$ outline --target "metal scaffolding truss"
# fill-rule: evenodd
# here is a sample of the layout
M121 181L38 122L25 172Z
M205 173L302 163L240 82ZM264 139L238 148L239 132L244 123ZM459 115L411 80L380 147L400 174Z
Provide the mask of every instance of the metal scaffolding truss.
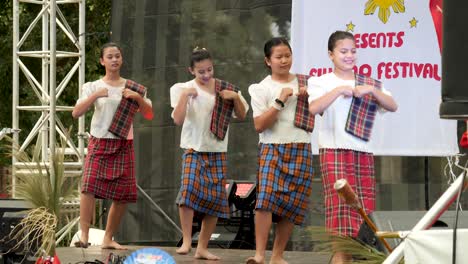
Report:
M55 177L55 173L49 162L50 153L55 153L56 143L56 138L60 137L66 140L67 144L66 154L76 156L73 162L65 162L65 175L70 176L80 176L84 154L84 116L78 120L78 146L67 135L66 129L57 115L57 111L72 111L73 107L69 106L56 105L57 100L75 75L78 74L78 95L81 96L81 88L85 79L85 0L13 0L13 71L12 122L13 142L19 147L19 151L25 151L35 139L41 143L41 160L44 165L49 167L51 177ZM20 32L20 7L27 4L38 5L40 10L24 32ZM20 115L27 115L32 112L40 113L40 116L23 142L19 142L19 133L21 129L19 125ZM79 25L77 34L73 31L61 10L60 5L73 4L78 6ZM56 64L58 58L76 58L76 62L57 86L56 73ZM20 87L29 87L38 99L40 105L20 105L19 94ZM28 165L15 159L13 154L12 165L12 196L15 197L16 175L21 174L26 174ZM24 42L34 34L42 34L42 50L22 50ZM33 75L24 61L25 57L41 60L41 75L39 80ZM57 50L57 30L61 30L67 37L73 47L71 51ZM24 76L28 84L20 83L20 71Z

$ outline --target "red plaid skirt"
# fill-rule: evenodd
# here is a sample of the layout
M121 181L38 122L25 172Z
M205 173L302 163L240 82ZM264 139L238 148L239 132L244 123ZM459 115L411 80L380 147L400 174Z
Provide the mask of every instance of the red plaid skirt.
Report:
M356 210L345 204L334 189L334 183L339 179L343 178L347 180L354 191L359 197L365 211L369 215L375 208L375 189L374 166L374 159L372 154L358 151L341 149L320 149L320 162L324 191L325 205L326 227L331 230L335 231L341 235L356 237L363 219Z
M84 165L81 192L94 194L96 198L103 199L108 199L121 202L136 202L137 196L136 179L134 173L134 153L133 140L119 139L103 139L91 137L89 141L88 150Z

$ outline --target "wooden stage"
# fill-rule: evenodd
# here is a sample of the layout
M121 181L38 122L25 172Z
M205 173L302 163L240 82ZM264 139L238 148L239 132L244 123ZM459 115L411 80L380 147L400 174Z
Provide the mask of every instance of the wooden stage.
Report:
M71 247L64 248L66 247L57 248L57 254L59 257L62 264L68 264L83 263L86 261L94 261L96 259L106 263L107 258L111 252L115 255L126 256L130 255L134 251L143 248L142 246L129 246L129 250L104 250L97 246L93 246L86 249ZM175 253L176 247L158 247L171 255L175 259L176 263L187 264L217 263L230 264L238 264L245 263L245 259L255 254L253 250L230 249L210 248L209 250L223 259L219 261L198 260L193 258L194 248L189 255L179 255ZM292 251L285 251L285 259L291 264L301 263L314 264L327 264L330 256L319 253L312 252ZM267 251L267 259L268 261L271 255L271 251Z

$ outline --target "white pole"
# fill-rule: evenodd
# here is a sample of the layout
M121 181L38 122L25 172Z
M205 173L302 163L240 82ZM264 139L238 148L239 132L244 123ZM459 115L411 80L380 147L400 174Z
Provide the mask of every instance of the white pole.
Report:
M64 137L60 130L65 130L59 119L56 115L57 111L69 111L73 108L69 106L57 106L57 98L65 88L76 70L80 68L79 86L82 86L84 79L84 37L81 33L77 38L56 4L80 3L79 29L82 34L85 29L84 12L85 0L11 0L13 4L13 45L12 52L13 56L12 63L13 68L12 95L12 129L14 145L19 147L19 122L21 111L35 111L41 113L40 117L33 129L27 136L25 142L21 145L21 149L25 150L37 134L41 147L41 161L50 162L50 155L55 153L57 136ZM22 71L33 91L40 101L39 105L21 106L19 97L20 77ZM42 7L40 11L25 32L20 32L20 8L24 4L34 4ZM42 45L40 50L28 51L21 51L23 44L34 30L35 30L40 18L42 23L40 30L42 34ZM78 58L77 62L57 87L57 60L61 58ZM57 51L57 24L64 30L67 37L72 39L73 45L79 48L78 52L70 51ZM36 78L20 59L24 57L37 58L41 60L41 78ZM12 196L15 198L16 176L18 161L15 157L17 151L13 148L12 167ZM84 145L82 140L81 156L71 141L67 141L68 145L72 146L81 163L83 161ZM56 172L50 167L51 180L55 181ZM81 128L84 132L84 122ZM79 38L81 46L77 44ZM62 21L57 21L58 17Z
M465 188L468 184L468 175L465 175L464 171L457 179L443 194L423 217L414 227L412 230L413 231L425 230L437 220L443 212L445 212L456 197L460 189L464 187L462 185L463 177L465 177ZM403 256L403 252L405 241L402 241L393 251L382 264L396 264L401 260Z
M52 156L55 155L56 139L56 79L56 0L50 0L50 61L49 86L50 110L49 127L49 139L50 157L54 157ZM55 172L53 164L51 159L49 157L50 165L50 175L53 188L52 191L55 192L54 186L55 180Z
M49 109L48 98L49 94L48 90L49 84L48 82L49 78L49 57L42 55L42 78L41 82L43 91L47 91L47 95L43 92L42 96L43 100L43 106L47 106ZM44 12L42 16L42 51L49 51L49 12ZM48 157L48 126L47 121L41 128L41 132L40 137L41 135L42 148L41 146L42 154L42 161L45 162L49 160ZM48 116L48 109L44 109L42 112L43 116ZM47 7L49 10L49 2L43 2L43 8Z
M79 52L79 56L80 64L78 78L78 94L81 98L82 91L82 87L85 81L85 22L86 14L85 12L86 8L86 4L85 0L81 0L79 4L79 30L78 34L79 44L80 49ZM85 131L85 114L79 118L78 123L78 145L79 149L80 161L83 162L84 158L84 143L85 137L84 139Z
M19 104L19 71L18 58L19 26L19 0L13 0L13 43L12 47L13 51L13 73L12 112L12 117L13 139L13 143L19 146L19 135L18 137L19 124L18 119L19 112L17 108ZM15 150L15 146L13 146L12 153L13 153L12 158L12 197L15 198L16 176L16 171L14 165L17 161L15 157L16 152Z

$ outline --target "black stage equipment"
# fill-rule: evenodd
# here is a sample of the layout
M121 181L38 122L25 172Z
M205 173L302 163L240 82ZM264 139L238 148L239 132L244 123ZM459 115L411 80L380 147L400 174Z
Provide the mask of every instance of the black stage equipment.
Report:
M228 180L225 186L228 197L229 205L231 213L229 219L218 219L218 223L210 239L210 246L216 246L222 248L230 248L255 249L255 237L254 210L256 198L256 185L255 181L246 181ZM192 243L197 243L199 237L199 233L201 229L201 225L204 214L200 214L195 212L192 229ZM182 239L178 242L177 246L182 246Z
M468 1L443 1L443 2L443 31L442 60L442 101L439 112L441 118L464 120L468 118L468 75L464 66L468 60L468 53L463 52L466 48L465 44L468 39L468 28L466 25L465 16L468 10Z
M0 258L0 263L6 264L25 263L23 264L34 263L35 259L32 255L32 251L22 245L16 248L14 248L17 243L18 242L10 237L10 234L25 216L26 214L24 211L31 209L31 206L23 200L11 199L0 199L0 254L3 254Z
M426 213L426 211L375 211L369 215L370 218L376 226L379 231L410 231ZM364 221L358 233L357 239L377 249L382 252L389 253L370 228ZM452 229L455 217L455 211L445 211L442 215L433 225L431 229ZM463 211L464 212L459 212L459 228L468 228L468 213ZM393 249L400 243L401 239L385 239Z
M247 211L252 210L255 208L256 196L256 185L255 181L234 181L235 186L236 184L235 192L233 196L233 202L236 208L239 210Z
M4 253L10 251L16 245L16 241L12 241L9 235L12 230L18 225L25 215L24 211L31 209L31 206L23 200L9 199L0 199L0 253ZM21 251L24 249L20 248L13 251L15 252Z
M117 255L113 253L111 253L108 255L107 262L104 264L123 264L125 262L126 256L124 255ZM98 261L97 259L96 261Z
M5 212L16 212L28 210L32 208L26 201L17 199L0 199L0 218L2 217Z
M230 206L232 206L233 202L234 201L237 189L237 184L233 181L235 180L227 180L226 184L225 185L226 192L228 196L229 207Z

